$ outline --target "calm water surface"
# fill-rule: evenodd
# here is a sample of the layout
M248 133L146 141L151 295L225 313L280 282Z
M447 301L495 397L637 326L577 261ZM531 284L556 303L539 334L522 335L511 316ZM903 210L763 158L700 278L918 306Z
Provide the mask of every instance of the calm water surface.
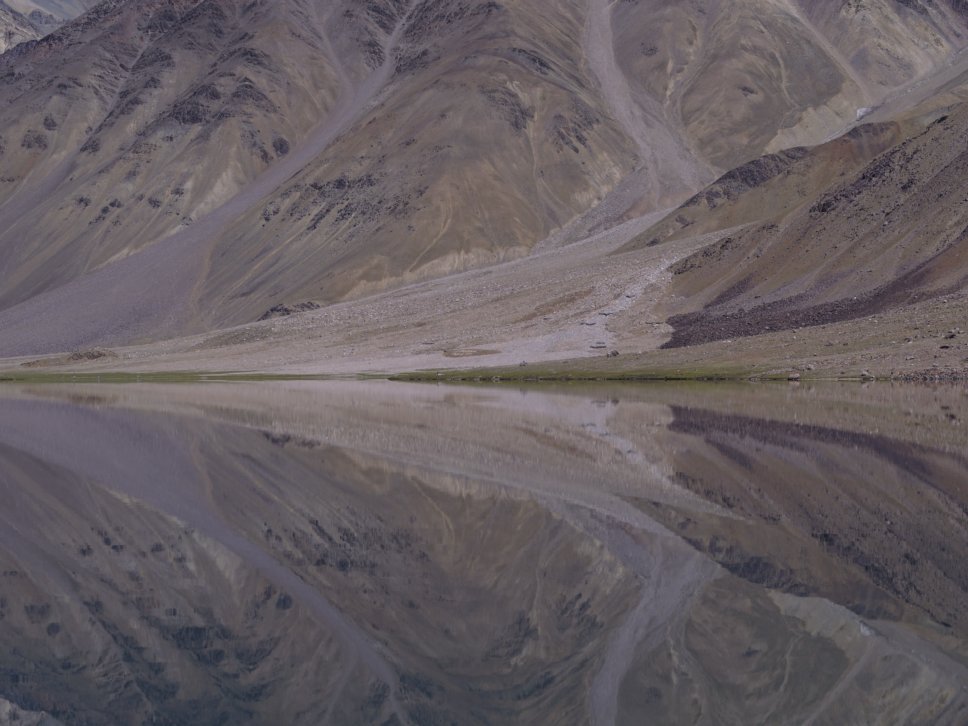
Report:
M872 386L632 386L608 388L468 388L349 382L0 388L0 723L43 724L694 724L966 724L968 719L968 397L966 389Z

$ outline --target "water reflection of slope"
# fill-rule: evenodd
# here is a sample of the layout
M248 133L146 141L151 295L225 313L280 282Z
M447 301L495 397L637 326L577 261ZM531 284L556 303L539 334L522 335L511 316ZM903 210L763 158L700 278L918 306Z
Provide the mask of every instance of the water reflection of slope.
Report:
M957 723L962 708L964 628L934 623L966 574L961 564L940 554L933 530L952 545L964 542L964 492L949 475L965 474L959 453L936 448L911 449L943 497L925 498L898 478L890 492L917 513L901 520L910 552L933 563L931 601L876 580L852 558L825 550L806 524L821 511L802 477L826 477L857 502L847 519L832 518L827 528L841 538L852 534L851 521L880 511L864 469L884 482L892 464L881 449L858 452L851 476L835 477L841 459L822 450L831 444L782 422L789 417L810 422L824 411L824 396L792 395L785 389L650 388L549 392L348 383L6 390L0 425L4 570L14 573L0 630L7 654L1 696L59 713L68 703L98 723L97 713L208 717L221 710L244 722L284 712L295 722L365 723L396 710L404 720L459 718L472 722L680 721L700 713L728 724L764 720L874 721L893 707L917 720ZM866 393L862 404L836 392L840 413L827 412L831 430L862 429L876 393ZM786 437L767 446L749 431ZM922 397L904 394L905 408L917 410ZM775 423L763 424L762 410L775 410Z

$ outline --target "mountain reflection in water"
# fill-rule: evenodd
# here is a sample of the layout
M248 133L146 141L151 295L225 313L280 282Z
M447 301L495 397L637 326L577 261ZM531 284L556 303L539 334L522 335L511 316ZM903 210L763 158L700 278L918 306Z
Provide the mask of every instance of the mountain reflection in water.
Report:
M159 724L815 723L967 723L968 714L968 446L966 389L880 386L637 386L590 388L462 388L362 382L277 382L245 384L1 387L0 400L0 718L24 723Z

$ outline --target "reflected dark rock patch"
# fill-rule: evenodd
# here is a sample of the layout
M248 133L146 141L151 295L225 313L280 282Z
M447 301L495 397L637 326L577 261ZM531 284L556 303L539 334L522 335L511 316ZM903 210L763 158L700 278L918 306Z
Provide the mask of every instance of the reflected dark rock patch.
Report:
M821 569L860 580L858 601L842 595L838 601L865 617L899 617L902 608L911 605L923 611L934 621L968 636L968 622L962 605L968 588L968 570L962 563L966 533L968 461L963 450L945 450L877 434L673 406L674 419L669 429L699 439L719 456L706 461L701 457L684 457L680 484L745 515L751 515L765 523L748 540L759 540L756 554L744 551L733 536L713 534L688 540L735 574L757 584L797 594L832 595L830 579ZM787 543L793 534L825 561L824 568L797 568L800 574L775 562L768 553L774 538ZM899 601L893 606L880 602L886 598ZM882 593L871 594L870 585Z

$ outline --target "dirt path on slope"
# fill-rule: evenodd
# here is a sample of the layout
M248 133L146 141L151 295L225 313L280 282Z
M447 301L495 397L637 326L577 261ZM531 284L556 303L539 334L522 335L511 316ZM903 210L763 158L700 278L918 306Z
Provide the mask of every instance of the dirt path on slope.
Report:
M857 71L846 56L824 35L801 9L795 0L790 0L789 7L791 12L808 32L808 34L827 55L855 85L861 91L865 106L869 106L875 102L876 96L869 84ZM838 131L837 135L843 132Z
M643 94L635 94L617 60L615 53L611 10L616 0L589 0L587 20L583 40L585 56L594 76L598 79L603 100L617 122L638 147L641 167L649 173L643 178L642 198L650 199L656 207L660 199L682 192L698 190L714 176L709 168L696 159L682 139L677 137L669 128L660 104Z

